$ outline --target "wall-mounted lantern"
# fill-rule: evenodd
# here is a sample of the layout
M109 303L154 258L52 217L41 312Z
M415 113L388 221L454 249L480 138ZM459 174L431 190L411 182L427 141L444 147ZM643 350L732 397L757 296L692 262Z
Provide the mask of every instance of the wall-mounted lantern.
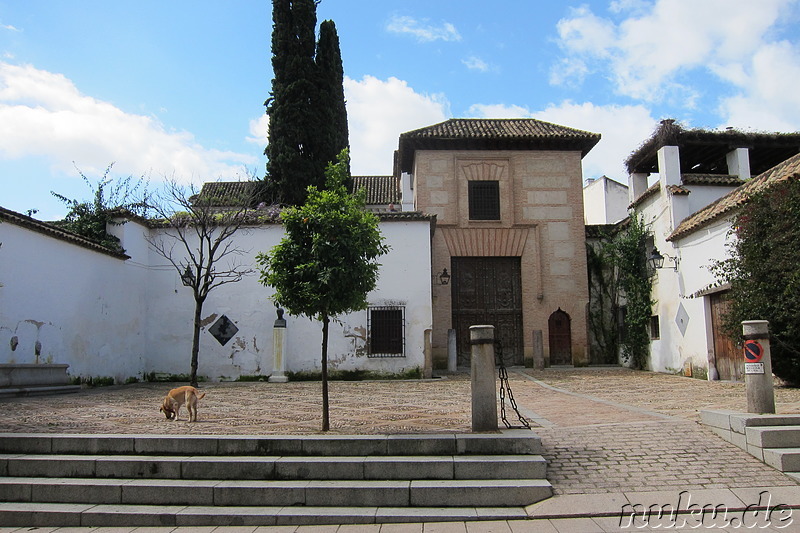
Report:
M656 269L667 268L672 268L676 272L678 271L679 259L678 257L674 257L667 255L663 255L654 247L647 261L649 266L654 273ZM670 260L671 265L664 266L665 260Z
M181 275L181 279L184 286L190 287L194 286L196 279L194 273L187 264L184 271Z
M448 285L450 281L451 277L446 268L444 268L442 272L437 275L438 279L441 285Z

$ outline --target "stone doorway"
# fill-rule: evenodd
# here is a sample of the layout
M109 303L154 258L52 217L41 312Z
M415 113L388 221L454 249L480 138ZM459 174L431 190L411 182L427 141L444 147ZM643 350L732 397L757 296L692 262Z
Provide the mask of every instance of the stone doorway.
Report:
M522 310L521 269L519 257L453 257L451 261L452 279L452 318L457 340L457 366L470 366L469 327L473 325L495 325L495 335L502 343L504 365L524 365L524 356L522 326Z
M551 314L548 320L549 345L550 355L550 365L572 365L571 340L571 318L567 313L559 308L559 309Z

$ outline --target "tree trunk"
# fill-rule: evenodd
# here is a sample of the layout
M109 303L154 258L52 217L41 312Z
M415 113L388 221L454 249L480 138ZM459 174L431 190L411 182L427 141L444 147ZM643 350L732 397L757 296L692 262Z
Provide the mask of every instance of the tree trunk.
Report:
M328 374L327 369L327 354L328 340L329 324L330 320L328 315L323 315L322 319L323 323L322 354L321 362L322 368L322 401L323 405L322 422L322 431L329 431L330 427L329 418Z
M191 365L190 384L196 388L198 385L197 377L199 346L199 340L201 324L201 316L203 304L203 301L196 299L193 328L192 348L191 357Z

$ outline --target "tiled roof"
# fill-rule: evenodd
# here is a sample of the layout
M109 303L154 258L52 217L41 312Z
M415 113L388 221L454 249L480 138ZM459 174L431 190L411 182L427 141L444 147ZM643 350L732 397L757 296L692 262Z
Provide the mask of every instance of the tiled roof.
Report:
M242 200L246 200L250 201L254 198L261 183L258 181L238 181L234 182L208 182L204 183L198 195L192 198L192 200L199 197L212 199L211 205L219 207L237 205L241 204Z
M800 153L777 165L740 186L721 198L683 220L667 239L669 241L675 240L701 228L730 213L748 201L749 197L777 183L788 179L794 176L800 176Z
M682 174L681 179L682 183L686 185L710 185L733 186L738 186L746 182L737 176L725 174L689 174Z
M688 195L692 192L690 190L682 186L678 185L668 185L667 188L668 192L673 195Z
M401 196L399 182L398 178L394 176L353 176L353 189L356 190L363 188L366 192L366 205L381 205L398 204L401 200Z
M775 165L800 152L800 133L775 133L745 132L733 129L719 130L685 129L673 119L662 120L650 138L646 141L628 157L625 163L629 173L658 173L657 151L664 146L679 146L680 168L697 173L723 175L727 174L727 154L735 148L747 148L751 170L754 175L762 173Z
M32 230L50 237L65 241L85 248L121 259L129 259L128 255L110 249L98 243L71 232L63 229L51 224L37 220L25 215L0 207L0 219L12 224Z
M409 172L413 164L414 151L419 150L571 150L580 151L583 157L600 141L601 135L534 119L451 119L444 122L423 128L400 134L399 162L401 171Z
M660 190L660 183L661 182L657 181L652 185L629 205L629 209L635 208L642 204L645 200L657 194Z

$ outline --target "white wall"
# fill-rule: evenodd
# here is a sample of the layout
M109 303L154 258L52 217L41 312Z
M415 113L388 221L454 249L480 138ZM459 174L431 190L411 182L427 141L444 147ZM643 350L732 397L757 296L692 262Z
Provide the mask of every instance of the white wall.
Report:
M616 223L628 216L629 195L627 186L603 176L589 183L583 188L584 206L584 221L587 225L610 224Z
M112 376L120 380L150 372L184 374L190 371L191 339L194 302L190 289L183 286L176 270L162 257L149 248L144 236L151 230L133 221L110 229L118 236L131 259L123 260L83 248L10 223L0 224L0 334L0 363L67 363L72 376ZM406 353L404 358L376 359L366 357L367 311L353 313L331 324L329 351L330 369L361 369L396 373L424 365L424 330L431 328L430 220L399 220L382 222L380 227L392 251L379 259L382 265L377 288L369 296L370 305L404 305L406 309ZM204 305L198 373L213 380L234 379L241 375L270 375L273 367L272 328L277 315L274 304L268 299L273 292L259 283L257 272L237 283L222 286L211 292ZM321 323L287 314L287 371L316 371L321 367ZM246 251L241 261L255 268L255 255L276 245L284 233L280 224L241 229L235 236L237 246ZM207 330L223 313L240 329L224 347ZM43 354L37 359L34 354L35 342L40 341ZM11 351L11 338L16 336L20 345Z

